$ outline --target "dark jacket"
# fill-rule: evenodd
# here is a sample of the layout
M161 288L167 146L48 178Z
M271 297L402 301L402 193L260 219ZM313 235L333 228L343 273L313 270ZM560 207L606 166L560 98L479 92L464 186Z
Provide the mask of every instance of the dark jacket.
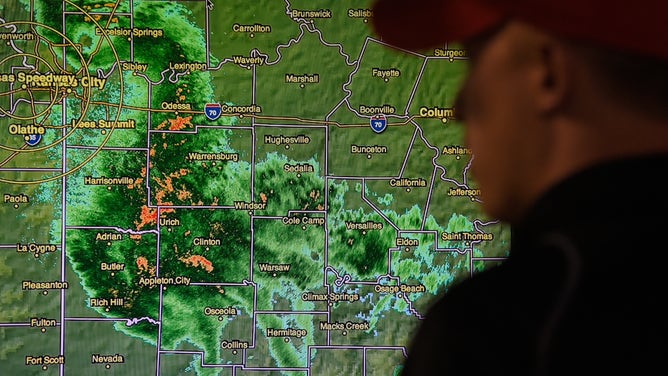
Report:
M653 156L612 162L583 171L555 187L541 198L522 222L512 228L511 253L504 263L453 286L435 302L409 348L403 375L580 375L643 375L665 373L668 365L668 311L665 307L668 299L668 185L668 156Z

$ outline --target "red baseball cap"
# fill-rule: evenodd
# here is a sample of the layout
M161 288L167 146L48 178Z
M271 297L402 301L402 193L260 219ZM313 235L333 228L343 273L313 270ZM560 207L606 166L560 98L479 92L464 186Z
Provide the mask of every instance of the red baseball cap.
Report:
M668 1L650 0L623 1L617 0L377 0L373 6L373 27L378 36L386 43L398 47L413 50L432 48L450 42L460 42L465 41L509 19L519 20L546 32L577 40L589 42L617 50L668 59Z

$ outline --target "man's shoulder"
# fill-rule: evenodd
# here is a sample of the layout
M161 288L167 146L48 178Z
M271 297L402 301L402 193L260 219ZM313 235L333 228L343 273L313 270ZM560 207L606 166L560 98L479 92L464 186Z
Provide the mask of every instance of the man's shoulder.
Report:
M562 277L564 272L564 263L554 251L544 246L537 246L530 250L522 250L517 256L513 255L497 266L491 267L475 274L471 277L455 283L449 287L445 295L433 306L433 310L444 309L455 309L474 310L478 311L481 306L494 307L489 309L505 310L507 306L520 306L529 305L534 306L540 302L534 294L539 293L544 296L552 295L551 291ZM531 295L533 299L526 299Z
M511 370L518 371L531 365L531 359L526 357L532 354L536 326L535 301L527 300L527 293L522 291L520 282L514 274L516 266L503 264L477 274L453 285L433 303L419 329L409 349L409 357L406 375L454 373L499 373L493 370Z

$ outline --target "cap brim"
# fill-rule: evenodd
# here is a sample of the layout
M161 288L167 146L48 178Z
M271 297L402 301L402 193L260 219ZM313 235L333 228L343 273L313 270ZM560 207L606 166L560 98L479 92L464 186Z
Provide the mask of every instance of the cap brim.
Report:
M462 42L474 37L500 23L504 18L503 14L489 5L475 0L378 0L373 6L372 26L377 35L385 43L401 48L413 50L420 50L440 46L450 42Z

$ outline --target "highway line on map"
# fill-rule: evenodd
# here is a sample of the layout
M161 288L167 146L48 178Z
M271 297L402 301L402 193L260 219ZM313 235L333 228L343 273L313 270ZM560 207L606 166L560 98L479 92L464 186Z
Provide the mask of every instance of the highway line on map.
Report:
M119 227L113 226L86 226L75 225L71 226L66 226L65 229L68 230L113 230L117 232L125 234L138 235L142 235L150 233L155 234L159 234L158 230L141 230L141 231L129 229L124 229Z
M412 137L409 143L409 146L405 154L404 160L402 163L402 165L398 174L398 177L402 177L404 175L406 167L408 163L410 154L414 146L417 136L419 129L420 128L416 126L416 128L413 133Z
M210 62L211 51L210 46L210 11L213 10L213 6L214 6L212 2L207 1L205 8L205 34L205 39L206 63L207 69L211 69Z
M96 317L65 317L65 321L82 322L98 321L99 322L127 322L132 319L126 318L118 318Z
M343 349L354 350L366 350L364 349L373 350L391 350L402 351L405 357L407 356L406 347L404 346L375 346L353 345L309 345L309 350L313 349L316 350L339 350ZM311 358L309 357L309 363Z
M422 223L420 229L424 230L427 220L432 199L435 182L437 176L438 166L434 166L429 185L429 189L427 198L423 210L423 214Z
M2 161L0 163L0 167L4 166L21 153L18 151L14 151ZM29 146L26 144L22 146L21 149L25 149Z
M160 357L162 342L162 332L163 312L163 290L161 287L159 290L159 306L158 323L159 321L158 328L158 332L156 338L156 376L160 376L161 362L161 357ZM159 248L158 253L159 255ZM157 277L157 270L156 275Z
M290 315L295 314L295 315L299 314L310 315L328 315L332 314L328 311L301 311L279 310L258 310L254 312L257 314L283 314Z
M8 322L4 323L0 323L0 327L29 327L32 325L29 323L23 323L11 322Z
M62 128L61 133L63 136L63 141L61 144L62 151L61 162L62 166L61 175L61 214L62 218L61 225L61 250L60 254L61 258L61 280L66 280L66 271L67 259L66 254L67 250L66 243L67 199L67 179L68 175L67 164L67 128ZM60 307L60 320L61 324L60 331L60 354L64 355L66 351L65 345L66 329L65 321L66 313L66 290L62 289L60 295L61 306ZM59 365L59 371L61 376L65 375L65 363ZM66 119L66 106L62 106L62 116ZM65 34L65 22L63 22L63 34Z
M0 172L60 172L63 171L59 168L1 168L0 166Z
M128 147L115 147L107 146L100 148L95 146L77 145L68 145L68 149L91 150L112 151L132 151L145 152L149 152L149 149L144 148Z

